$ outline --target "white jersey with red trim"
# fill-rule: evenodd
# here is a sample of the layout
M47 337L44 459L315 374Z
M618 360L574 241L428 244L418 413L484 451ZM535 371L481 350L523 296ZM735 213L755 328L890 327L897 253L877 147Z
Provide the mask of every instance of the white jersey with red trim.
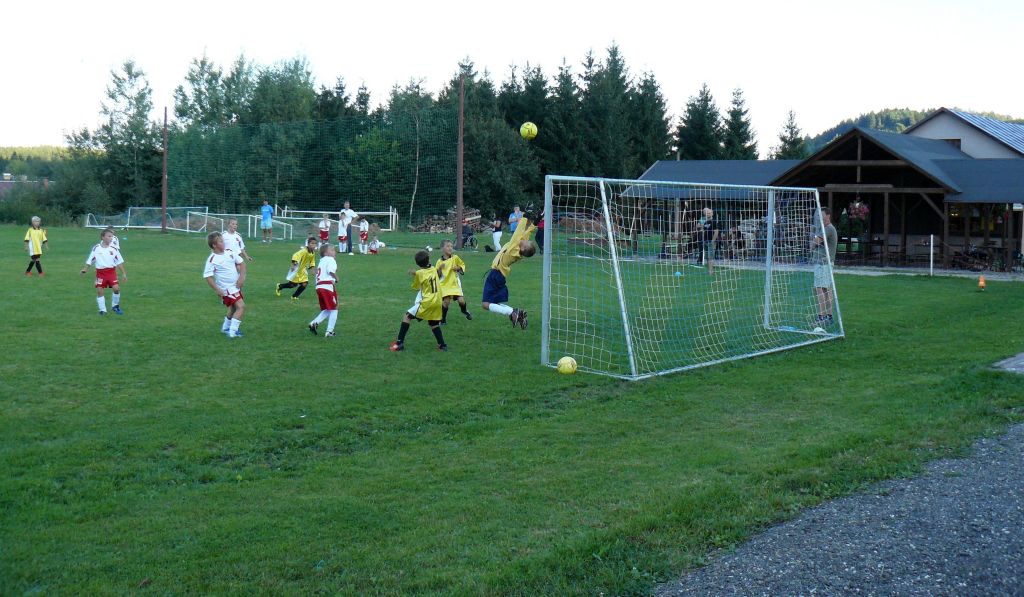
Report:
M216 285L222 290L229 292L237 291L236 283L239 277L239 273L236 266L244 262L239 255L225 251L223 254L211 253L206 261L203 274L204 278L213 277Z
M228 231L222 233L222 237L224 242L224 247L225 251L240 255L245 249L245 245L242 237L238 232L233 233Z
M316 271L316 287L332 287L335 282L335 277L337 270L337 262L333 257L325 256L320 259Z
M87 265L93 265L98 269L106 269L113 268L125 262L124 261L119 251L111 245L103 246L102 243L97 243L92 249L85 263Z

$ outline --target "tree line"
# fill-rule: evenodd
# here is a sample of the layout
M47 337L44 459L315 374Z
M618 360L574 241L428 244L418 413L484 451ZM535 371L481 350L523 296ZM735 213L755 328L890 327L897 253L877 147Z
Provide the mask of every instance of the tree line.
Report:
M330 195L343 192L345 181L363 176L371 186L403 178L393 172L398 166L368 159L398 147L386 134L370 135L369 131L424 125L418 118L410 126L402 114L455 114L460 78L465 82L465 203L486 213L506 211L514 204L541 200L544 174L635 178L660 159L757 159L758 151L741 88L734 89L728 109L721 114L706 84L688 100L679 119L673 118L654 73L632 74L619 48L612 44L600 59L591 51L578 66L564 63L549 75L538 65L513 66L501 83L466 59L435 96L425 90L420 80L396 87L375 109L365 85L352 92L341 76L331 85L316 85L307 62L300 58L260 67L241 56L225 69L204 57L193 60L183 83L175 89L170 134L171 160L187 140L192 151L205 144L211 153L226 140L223 130L268 130L268 125L281 124L272 137L247 136L246 143L264 153L259 170L227 180L241 165L209 155L206 163L218 163L226 209L251 209L285 174L307 186L292 194L293 201L338 202ZM95 129L83 128L68 135L66 154L49 161L47 175L58 182L46 190L36 189L34 200L71 214L117 212L130 205L158 204L161 189L162 123L152 120L152 91L142 68L130 59L112 73L101 109L101 124ZM773 159L792 159L807 156L807 144L791 111L774 147L765 153ZM362 123L353 137L364 147L338 145L339 134L312 134L298 123L342 122ZM418 213L443 211L454 203L453 181L433 183L438 191L432 196L421 187ZM519 138L518 129L524 121L537 123L540 133L531 143ZM454 147L454 130L449 142L439 142L434 152L445 157ZM315 167L317 156L340 156L333 167ZM318 194L308 189L317 186L332 191ZM197 175L181 184L199 185ZM426 148L417 146L418 161ZM192 167L204 167L198 157Z

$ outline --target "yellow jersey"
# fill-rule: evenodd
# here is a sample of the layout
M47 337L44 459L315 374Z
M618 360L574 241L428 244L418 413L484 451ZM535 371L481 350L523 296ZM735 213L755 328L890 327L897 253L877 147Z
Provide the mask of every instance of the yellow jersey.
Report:
M453 255L447 259L442 258L438 260L436 267L439 271L440 283L440 289L442 297L457 296L463 296L460 274L455 271L456 268L461 268L464 273L466 270L466 263L457 255Z
M41 228L38 229L30 227L27 232L24 240L28 242L28 249L29 255L40 255L42 252L42 244L47 242L46 230Z
M293 266L293 270L297 267L294 274L289 277L289 280L296 283L301 283L308 282L308 268L315 266L315 253L309 251L305 248L303 248L293 254L291 258L292 262L297 263L297 266Z
M439 321L442 316L442 297L439 287L440 283L437 271L433 266L416 270L412 283L412 288L419 291L416 317L423 320L432 321Z
M522 218L518 224L511 238L501 249L493 260L491 268L499 271L503 276L507 278L510 272L511 265L521 259L519 244L521 240L529 240L531 235L536 231L536 226L531 223L527 218Z

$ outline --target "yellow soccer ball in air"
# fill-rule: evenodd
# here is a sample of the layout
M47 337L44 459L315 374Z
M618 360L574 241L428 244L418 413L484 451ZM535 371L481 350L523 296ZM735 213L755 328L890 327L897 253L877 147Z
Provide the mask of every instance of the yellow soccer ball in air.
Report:
M559 373L568 375L569 374L574 374L577 370L577 363L575 359L568 356L564 356L557 362L557 369Z
M520 133L523 138L528 141L536 137L538 133L538 128L534 123L530 122L526 122L521 125L520 129Z

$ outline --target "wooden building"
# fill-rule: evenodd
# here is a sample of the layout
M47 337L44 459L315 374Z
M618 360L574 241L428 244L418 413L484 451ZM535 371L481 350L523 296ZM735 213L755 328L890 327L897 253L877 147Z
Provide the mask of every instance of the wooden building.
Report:
M655 180L818 188L822 204L830 207L841 233L847 232L840 244L839 258L848 262L881 265L902 265L927 262L932 238L944 266L973 267L983 258L987 265L1012 266L1018 250L1024 250L1024 213L1019 206L1024 203L1024 126L955 110L941 109L903 133L891 133L856 127L841 135L809 158L797 161L661 161L652 166L641 178ZM862 212L867 207L866 221L857 220L852 227L849 215Z

